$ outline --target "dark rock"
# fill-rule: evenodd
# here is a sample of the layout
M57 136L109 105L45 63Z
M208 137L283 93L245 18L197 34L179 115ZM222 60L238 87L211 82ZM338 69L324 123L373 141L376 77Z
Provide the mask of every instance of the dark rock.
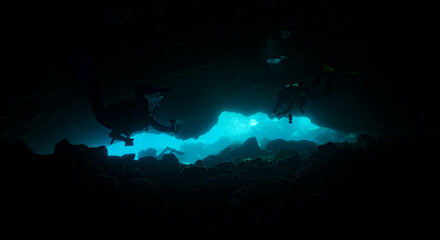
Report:
M62 140L57 143L56 143L54 151L54 156L62 157L75 158L84 158L88 150L87 146L82 144L78 145L74 145L70 143L67 139L62 139Z
M212 189L212 187L214 184L216 180L216 178L214 177L209 177L203 181L203 184L210 189Z
M134 154L126 154L120 157L121 161L124 165L125 165L127 169L134 167L136 165L136 161L134 160L136 155Z
M130 163L134 161L136 154L132 153L133 154L126 154L122 156L121 155L121 159L125 162Z
M326 200L324 196L323 195L319 193L314 192L312 193L307 194L298 200L299 212L301 216L302 217L306 219L304 220L312 220L318 218L319 218L325 215Z
M118 179L122 179L126 177L126 173L127 171L125 165L124 165L120 163L108 163L106 167L106 171L109 175L117 177Z
M126 192L125 202L125 206L131 215L136 216L141 216L148 212L151 213L151 209L155 207L151 205L151 202L153 186L152 182L148 179L144 178L134 178L129 181Z
M114 197L119 188L119 183L117 179L115 177L103 174L95 174L97 175L90 176L87 180L87 185L88 193L95 197L98 200L103 200L110 199Z
M328 142L328 143L321 145L318 146L318 151L321 153L331 154L336 152L337 150L338 152L338 148L337 145L331 142Z
M157 155L157 150L153 148L149 148L145 150L141 150L138 154L139 159L145 157L156 157Z
M198 160L194 163L194 166L205 167L206 167L205 163L201 160L200 159Z
M149 191L151 190L153 186L152 182L148 179L144 178L134 178L130 180L130 184L134 186L136 191Z
M87 150L86 157L95 162L103 161L107 161L108 153L108 151L106 147L104 146L99 146L101 147L91 148L90 148Z
M249 194L249 189L248 189L244 187L230 193L227 200L230 207L237 208L243 207L249 200L250 199Z
M214 167L219 164L222 163L226 162L227 161L223 158L216 155L209 155L209 156L202 160L205 166L209 168L212 167Z
M262 159L261 158L257 158L252 160L247 161L248 165L255 168L261 168L265 166L265 165Z
M82 174L91 176L92 175L102 175L106 174L106 171L99 165L89 161L83 163L81 168Z
M78 145L74 145L70 143L67 139L63 139L56 144L55 147L53 155L62 161L63 163L67 168L74 169L80 168L83 162L87 157L88 148L87 146L82 144Z
M144 176L145 175L143 170L139 168L136 167L131 169L127 172L128 177L131 178L140 178Z
M232 175L227 173L223 174L222 174L215 177L212 186L214 191L218 194L225 194L229 193L235 189L237 188L236 182Z
M27 147L26 143L22 140L16 140L16 141L9 143L4 144L0 144L0 152L6 156L16 158L18 162L18 160L25 160L33 156L33 152Z
M298 141L292 141L294 140L289 141L281 139L277 139L268 142L265 148L265 150L271 153L276 153L282 149L286 149L293 150L297 152L312 151L316 151L318 146L317 144L311 141L302 140Z
M165 154L162 156L162 160L158 161L161 167L177 167L179 165L179 161L177 157L173 154Z
M232 162L237 159L250 158L257 157L260 153L260 149L257 141L255 137L251 137L241 144L230 145L224 149L216 155L211 155L202 160L207 167L212 167L218 165L219 163Z
M148 169L152 168L156 166L158 161L156 158L152 157L142 157L137 160L137 165L143 169Z
M108 174L116 177L119 179L124 178L126 174L126 166L123 161L121 157L115 156L109 156L106 163L105 164L106 170Z
M288 158L300 159L300 157L298 153L296 151L288 149L282 149L278 152L277 152L274 158L274 160L275 162Z
M301 167L301 159L295 157L292 157L288 158L282 159L276 162L276 167L277 167L287 172L288 171L292 174L299 170Z
M179 225L184 221L188 226L205 227L208 223L213 226L227 228L231 226L278 226L282 223L290 226L294 218L299 222L303 220L330 219L336 214L352 218L368 216L379 216L394 202L402 201L407 204L411 201L400 197L405 196L412 201L420 196L411 192L412 181L417 181L417 171L413 171L416 161L402 167L406 162L392 159L397 157L416 156L420 149L427 149L425 145L414 146L414 142L396 142L384 144L368 137L361 136L356 143L328 143L319 146L319 150L310 154L301 155L293 149L281 149L275 154L260 153L261 157L243 160L236 165L218 156L212 156L212 161L200 161L194 165L181 165L173 154L165 154L162 161L151 157L143 157L136 161L133 154L120 157L107 155L104 148L89 148L84 145L73 145L66 140L58 142L54 155L36 155L28 151L29 161L17 161L21 164L4 168L4 172L12 173L10 179L12 183L7 188L6 196L17 196L7 204L16 204L26 211L40 208L48 211L59 212L58 216L91 216L104 219L109 216L116 217L119 213L128 219L139 219L143 223L151 220L167 226ZM26 151L26 146L20 142L9 146L18 151ZM203 167L206 163L215 166L207 168ZM417 184L414 188L418 188L424 184ZM378 144L380 151L374 150ZM72 163L68 168L65 163ZM33 203L26 203L32 198ZM6 151L5 144L1 147ZM13 157L6 162L12 162ZM27 208L21 206L28 204Z
M190 166L192 167L186 167L182 169L181 174L184 179L194 181L200 181L204 180L208 176L208 172L206 168L202 167L194 166Z
M237 158L252 158L257 156L260 154L260 150L256 137L252 137L248 139L243 143L241 144L230 145L219 153L218 155L226 161L232 161Z
M226 170L230 170L234 168L234 164L231 162L223 162L225 163L220 163L216 165L216 169L217 168L224 171Z
M355 144L356 147L367 151L375 151L379 149L379 142L374 138L368 135L360 134L358 137Z

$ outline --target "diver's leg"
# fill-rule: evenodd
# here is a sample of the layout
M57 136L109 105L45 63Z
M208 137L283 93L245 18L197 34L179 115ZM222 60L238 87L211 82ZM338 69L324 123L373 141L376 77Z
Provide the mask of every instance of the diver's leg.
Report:
M285 110L280 112L276 115L279 117L286 116L284 115L288 113L289 112L291 112L287 109Z
M170 149L168 147L166 148L158 155L158 159L162 159L163 155Z
M296 106L300 111L303 115L304 114L304 110L303 109L300 105L296 105Z
M185 153L181 151L175 150L173 152L179 155L185 155Z
M101 123L102 121L106 119L106 109L104 104L99 98L95 97L93 97L92 100L92 110L97 120L97 121Z
M334 76L333 72L329 72L328 74L327 81L325 86L324 91L328 93L326 94L330 94L331 92L332 87L333 83L333 74Z
M322 70L317 77L316 77L312 83L312 89L318 89L319 87L319 85L323 77L324 73Z
M150 123L153 128L161 132L177 132L177 127L173 124L169 127L163 125L155 121L154 119L150 118Z
M168 148L169 151L170 149L170 153L174 153L180 155L184 155L185 153L172 148Z
M125 142L125 146L133 146L133 139L132 139L128 137L123 137L120 132L116 131L112 130L109 135L112 139L111 144L115 141L114 140L124 141Z
M322 79L327 72L328 76L329 81L330 80L332 76L335 71L334 69L326 64L323 64L323 68L322 71L320 71L319 75L315 78L312 84L312 89L318 89L319 87L320 82L321 84Z
M278 97L275 107L273 109L273 113L276 114L278 110L281 105L281 102L279 98Z
M163 155L168 151L169 151L169 154L175 154L173 153L180 155L185 155L185 153L169 147L168 146L158 155L158 159L162 159Z
M316 88L314 87L309 91L307 95L309 99L315 99L324 97L330 94L331 94L332 87L333 83L333 72L329 72L328 74L327 72L327 80L323 89Z
M112 129L111 125L107 123L109 122L108 121L109 117L108 117L106 108L104 104L99 97L99 95L96 95L92 96L92 110L95 117L97 121L98 122L107 128Z
M284 111L282 111L276 114L278 117L285 116L285 114L286 114L292 111L293 109L293 105L289 104Z

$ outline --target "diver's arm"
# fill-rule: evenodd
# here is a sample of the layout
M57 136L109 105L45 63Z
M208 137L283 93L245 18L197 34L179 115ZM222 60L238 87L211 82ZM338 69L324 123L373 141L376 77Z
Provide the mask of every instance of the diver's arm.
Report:
M152 118L150 118L150 125L155 129L161 132L176 132L176 127L172 125L173 126L167 127L159 123Z
M297 104L296 105L296 106L300 111L303 115L304 113L304 109L303 111L302 107Z
M285 110L280 112L275 115L279 116L283 116L288 113L292 111L293 109L293 105L291 104L289 104Z

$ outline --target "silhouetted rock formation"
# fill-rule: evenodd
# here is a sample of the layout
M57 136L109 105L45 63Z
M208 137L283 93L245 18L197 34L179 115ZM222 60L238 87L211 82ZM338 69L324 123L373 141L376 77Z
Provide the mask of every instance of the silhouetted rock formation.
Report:
M219 153L215 155L211 155L207 157L203 160L204 165L208 167L213 167L221 163L234 161L235 159L252 158L257 157L260 153L260 149L256 137L251 137L241 144L234 144L230 145L224 149Z
M419 176L416 162L406 161L404 157L424 156L419 154L422 145L417 142L399 139L391 141L378 140L367 136L360 136L356 143L326 143L308 155L301 155L293 149L282 149L271 155L263 155L253 139L226 151L232 159L234 150L239 160L223 161L213 166L205 166L206 161L198 161L193 165L182 165L173 154L164 154L162 161L150 156L134 160L134 155L108 156L105 147L91 148L84 145L73 145L65 139L56 144L54 153L50 155L34 155L22 141L1 145L2 154L10 158L4 162L7 179L4 196L7 203L15 209L14 216L25 216L35 220L42 215L57 221L77 218L79 222L98 221L109 221L129 223L136 222L148 230L186 228L211 231L246 230L295 229L299 224L318 223L347 225L352 224L359 225L365 221L381 224L393 221L405 221L413 211L411 207L428 186L417 185ZM263 156L254 158L244 158L247 154Z
M277 139L268 142L265 148L265 150L271 152L271 153L275 153L282 149L290 149L299 152L312 150L316 150L317 148L317 144L311 141L302 140L298 141L292 141L294 140L289 141L281 139Z
M231 145L226 148L223 150L218 154L217 155L221 157L227 161L231 161L235 159L236 158L244 158L249 157L251 158L256 156L260 153L260 149L256 138L254 137L250 137L252 138L247 139L244 143L240 144Z

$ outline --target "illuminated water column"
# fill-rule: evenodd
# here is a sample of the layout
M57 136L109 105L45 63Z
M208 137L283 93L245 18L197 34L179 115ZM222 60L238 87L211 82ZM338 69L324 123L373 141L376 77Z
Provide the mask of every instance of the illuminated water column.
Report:
M114 143L113 145L107 146L109 155L116 155L120 156L125 154L132 153L138 154L141 150L154 149L158 154L167 147L182 151L191 156L201 159L211 154L216 154L224 148L233 143L241 143L250 137L256 137L260 144L263 139L272 140L276 139L295 140L307 140L322 144L330 141L335 142L340 142L350 137L352 135L342 133L326 128L322 128L314 124L307 117L293 117L293 123L290 125L287 119L271 119L265 114L259 113L249 116L231 112L222 112L219 117L217 124L211 128L208 132L196 139L181 140L167 134L143 133L133 135L134 141L134 146L125 147L123 142ZM186 157L179 157L186 159L185 162L193 162L198 159L191 160Z

